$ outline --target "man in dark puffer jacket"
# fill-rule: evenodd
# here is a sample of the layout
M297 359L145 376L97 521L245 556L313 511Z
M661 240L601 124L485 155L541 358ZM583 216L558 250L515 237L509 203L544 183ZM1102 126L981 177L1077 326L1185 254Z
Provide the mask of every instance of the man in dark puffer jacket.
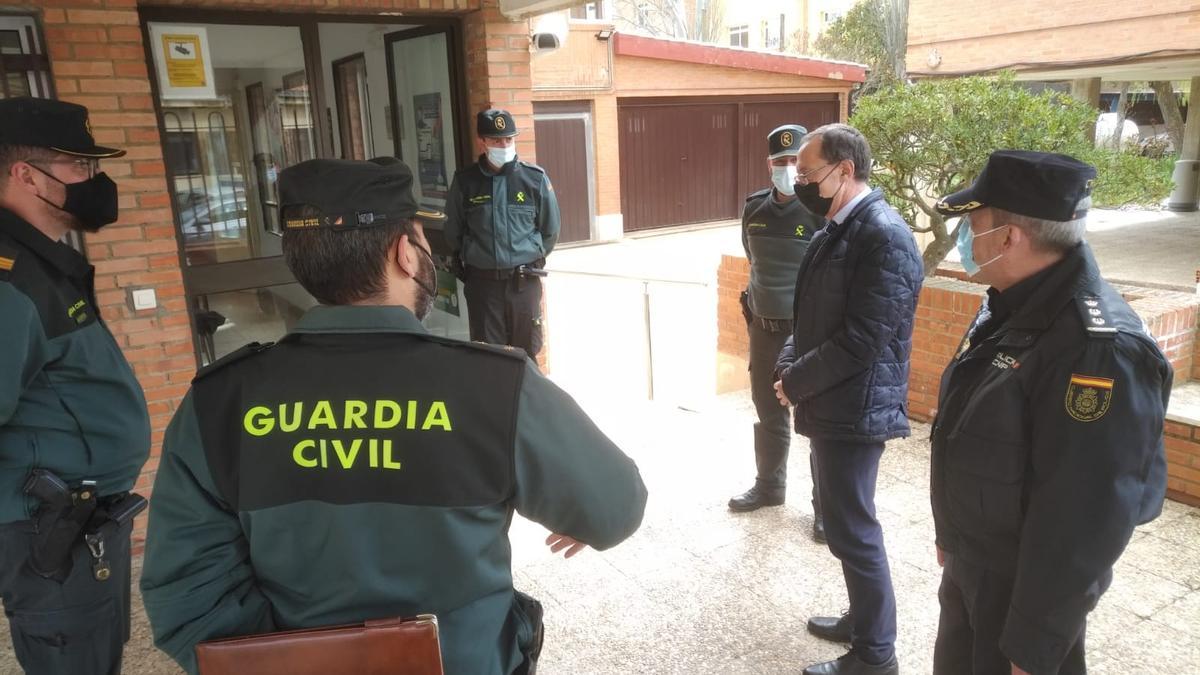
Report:
M794 332L778 358L776 391L782 405L794 404L795 431L809 438L820 469L818 481L829 549L842 562L851 609L843 618L815 617L809 620L809 632L828 639L850 639L852 650L839 659L808 667L804 675L897 675L898 666L895 655L896 605L881 528L875 516L874 497L878 467L885 441L909 435L906 398L914 317L923 276L922 261L907 223L884 200L882 191L867 186L871 166L870 147L861 133L845 124L828 124L807 136L800 155L796 195L812 213L829 216L830 223L814 236L798 274L794 303Z

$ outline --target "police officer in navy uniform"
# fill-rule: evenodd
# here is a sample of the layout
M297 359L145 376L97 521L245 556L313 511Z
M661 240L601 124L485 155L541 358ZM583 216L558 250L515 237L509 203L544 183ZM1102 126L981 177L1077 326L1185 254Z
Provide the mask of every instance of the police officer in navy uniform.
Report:
M639 527L648 493L633 462L605 436L569 396L543 376L521 350L433 336L422 325L436 295L434 267L420 221L441 216L418 210L407 165L313 159L280 172L285 261L301 285L319 301L276 346L251 344L199 373L167 431L151 509L142 588L156 644L192 673L196 673L194 646L208 639L431 613L438 617L445 672L485 675L531 673L540 643L540 606L513 588L508 528L515 511L549 528L551 551L614 547Z
M29 675L114 674L120 671L123 647L130 634L130 519L109 522L102 517L115 505L126 502L150 450L150 424L143 391L99 311L94 291L94 268L63 240L71 232L94 232L118 218L117 186L99 168L100 160L123 156L125 151L97 146L90 132L86 107L42 98L0 99L0 589L18 663Z
M1169 363L1121 294L1102 279L1090 248L1083 240L1095 169L1068 156L1024 151L995 151L974 185L937 203L940 214L959 216L958 247L964 268L972 279L989 285L986 300L942 378L932 442L932 499L939 559L942 563L941 612L934 662L935 675L1085 674L1085 619L1112 581L1112 569L1137 526L1159 515L1166 488L1163 424L1173 374Z
M785 499L787 460L792 435L789 411L777 403L774 388L776 359L792 329L792 307L797 272L813 233L824 225L824 220L809 211L795 199L796 164L802 140L808 131L802 126L789 124L778 127L768 135L768 164L773 186L753 193L747 197L742 217L742 243L751 268L749 286L741 295L742 309L747 322L750 341L751 393L758 417L754 427L754 445L757 473L754 487L728 501L732 511L752 511L761 507L781 505ZM818 494L813 490L814 536L823 541ZM815 467L810 453L810 466Z
M519 132L511 115L505 110L489 109L477 114L477 137L483 152L476 163L455 173L446 203L447 215L444 234L456 263L456 271L464 281L471 340L521 347L530 356L535 358L543 343L541 275L546 260L559 238L561 213L549 178L541 167L517 159L515 139Z

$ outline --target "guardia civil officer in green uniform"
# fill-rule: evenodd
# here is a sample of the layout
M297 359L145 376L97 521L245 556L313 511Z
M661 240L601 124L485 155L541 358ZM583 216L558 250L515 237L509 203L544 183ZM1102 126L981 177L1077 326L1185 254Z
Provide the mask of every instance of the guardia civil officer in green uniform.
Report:
M519 349L434 337L420 323L433 306L435 271L419 219L441 216L418 211L408 166L314 159L282 171L280 177L284 256L300 284L319 301L277 345L248 345L198 374L167 431L151 509L142 589L156 644L194 674L194 646L207 639L430 613L439 620L446 673L485 675L528 672L540 641L539 607L513 590L507 529L515 511L551 529L551 548L612 547L633 533L640 524L647 494L635 464L600 431L570 397L544 377Z
M519 347L535 358L543 343L541 278L546 259L559 239L561 213L549 178L541 167L518 159L515 142L518 130L512 116L505 110L489 109L477 114L477 134L482 153L475 164L456 172L446 202L447 218L443 232L456 262L456 273L464 280L471 340Z
M106 509L121 500L134 484L149 453L150 431L145 398L132 370L101 317L94 293L92 265L61 240L70 232L94 232L118 218L117 186L98 167L100 160L125 155L123 151L97 146L89 130L85 107L52 100L19 98L0 101L0 589L18 663L30 675L118 673L129 630L130 574L130 521L97 530ZM93 557L86 540L90 535L97 555Z
M807 129L798 125L783 125L768 134L768 165L773 186L753 193L747 197L742 216L742 241L750 267L750 282L740 298L750 340L751 393L758 417L754 427L754 447L757 472L754 487L728 501L732 511L752 511L764 506L781 505L785 499L787 461L792 433L789 410L779 405L773 387L777 357L792 329L793 298L797 274L812 235L824 225L824 219L813 214L795 198L796 166L800 148ZM814 488L814 535L823 538L819 501Z
M1085 674L1085 619L1112 581L1112 568L1137 526L1159 515L1167 481L1162 429L1172 377L1171 367L1122 295L1102 279L1089 246L1083 240L1095 169L1068 156L1022 151L994 152L974 185L938 203L940 213L960 217L958 247L966 272L989 287L986 300L942 378L932 442L932 499L939 557L943 562L941 616L933 663L936 675Z

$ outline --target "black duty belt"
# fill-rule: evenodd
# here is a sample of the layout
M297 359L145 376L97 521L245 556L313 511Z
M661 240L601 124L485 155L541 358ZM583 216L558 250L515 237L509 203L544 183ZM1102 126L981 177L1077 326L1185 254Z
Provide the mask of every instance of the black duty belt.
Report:
M789 319L770 319L754 315L753 319L753 323L768 332L775 333L793 333L793 320Z
M489 269L479 268L472 266L466 266L466 276L468 279L472 278L498 280L508 280L515 276L530 277L544 277L547 273L543 270L534 266L538 263L533 263L526 265L521 265L515 268L501 269Z

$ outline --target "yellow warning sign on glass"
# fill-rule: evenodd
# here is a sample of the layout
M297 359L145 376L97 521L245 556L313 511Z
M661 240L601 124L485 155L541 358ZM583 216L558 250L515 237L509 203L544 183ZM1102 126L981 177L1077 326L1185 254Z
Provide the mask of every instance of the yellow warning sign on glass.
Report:
M163 34L161 39L166 73L170 86L191 88L208 86L200 36L196 34Z

